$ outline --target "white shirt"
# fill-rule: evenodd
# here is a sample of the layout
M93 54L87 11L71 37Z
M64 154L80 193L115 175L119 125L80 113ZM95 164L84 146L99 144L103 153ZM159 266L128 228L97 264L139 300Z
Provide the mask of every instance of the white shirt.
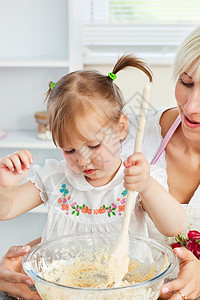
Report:
M87 232L120 232L125 205L127 191L123 185L123 163L114 178L106 185L99 187L94 187L87 182L84 176L78 174L73 171L67 166L65 161L47 160L44 167L34 166L34 176L30 179L40 191L40 195L44 203L48 202L48 213L46 225L42 237L42 241L66 234L73 234ZM141 207L136 197L133 202L133 206L129 229L130 233L148 236L147 227L145 219L146 214ZM160 178L160 171L155 165L151 169L151 174L155 179Z

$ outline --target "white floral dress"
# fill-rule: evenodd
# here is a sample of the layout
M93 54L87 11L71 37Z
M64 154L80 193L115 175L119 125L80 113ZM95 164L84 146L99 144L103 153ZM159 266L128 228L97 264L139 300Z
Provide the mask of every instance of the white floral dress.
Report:
M48 213L46 225L42 237L43 241L65 234L73 234L87 232L101 232L120 231L122 219L124 212L127 191L123 185L123 163L113 180L104 186L100 187L93 187L86 181L84 176L75 173L67 166L65 161L47 160L44 167L34 166L34 176L30 179L40 191L41 199L48 204ZM135 199L133 205L130 227L130 232L147 236L147 229L145 219L145 213Z

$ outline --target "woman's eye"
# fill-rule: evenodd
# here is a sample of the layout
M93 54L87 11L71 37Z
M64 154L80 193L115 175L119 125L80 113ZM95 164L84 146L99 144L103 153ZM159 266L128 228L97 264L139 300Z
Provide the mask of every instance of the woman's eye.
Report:
M96 149L100 148L101 144L100 142L99 144L98 144L94 146L89 146L90 149Z
M182 80L184 79L180 79L181 84L189 88L189 87L193 87L194 83L192 82L188 82L188 83L184 81Z
M75 149L71 149L73 150L64 150L65 154L71 154L75 152Z

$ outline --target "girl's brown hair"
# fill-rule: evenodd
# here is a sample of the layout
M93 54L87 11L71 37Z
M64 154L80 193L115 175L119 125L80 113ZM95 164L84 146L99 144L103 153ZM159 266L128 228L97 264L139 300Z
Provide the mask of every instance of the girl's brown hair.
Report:
M95 70L83 70L70 73L60 79L53 88L52 91L50 87L47 93L48 102L47 107L49 122L49 127L52 133L53 141L62 148L64 148L66 143L71 145L75 137L82 140L86 139L81 133L78 120L81 118L85 120L94 128L97 121L103 127L108 126L113 127L117 124L122 113L124 102L123 96L119 88L108 75L106 76ZM131 55L123 55L117 62L114 67L112 72L116 74L120 71L128 67L134 67L139 69L145 73L149 78L150 82L152 82L152 73L151 71L144 61Z

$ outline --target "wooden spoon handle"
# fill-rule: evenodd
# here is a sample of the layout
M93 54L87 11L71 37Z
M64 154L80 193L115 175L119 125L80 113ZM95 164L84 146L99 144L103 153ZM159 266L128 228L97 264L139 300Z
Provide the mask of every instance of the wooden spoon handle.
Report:
M138 122L137 132L136 135L134 149L134 153L142 151L141 150L142 143L143 137L145 124L147 111L149 98L150 92L150 87L151 86L147 85L144 87L142 99L140 107L140 112ZM128 189L126 201L125 210L122 223L122 227L121 232L128 233L129 223L130 223L130 219L135 191L129 190Z

